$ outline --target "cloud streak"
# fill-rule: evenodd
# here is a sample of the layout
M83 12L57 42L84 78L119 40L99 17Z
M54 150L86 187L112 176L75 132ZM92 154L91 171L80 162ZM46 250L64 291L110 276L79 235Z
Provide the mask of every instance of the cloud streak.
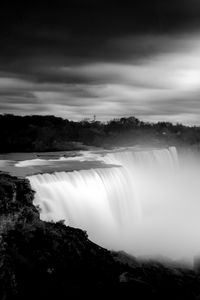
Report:
M0 50L0 109L1 113L34 114L54 114L66 118L79 120L85 117L92 117L95 113L99 120L105 121L111 118L132 115L148 120L159 120L182 121L188 124L200 124L199 114L200 110L200 33L198 19L200 15L200 5L196 0L152 1L134 1L134 9L132 9L129 2L124 2L119 5L111 1L109 5L102 1L92 2L88 1L84 5L79 1L68 3L68 10L41 9L37 13L27 10L23 12L23 22L18 20L15 12L10 20L6 20L7 28L0 27L2 34L2 46Z

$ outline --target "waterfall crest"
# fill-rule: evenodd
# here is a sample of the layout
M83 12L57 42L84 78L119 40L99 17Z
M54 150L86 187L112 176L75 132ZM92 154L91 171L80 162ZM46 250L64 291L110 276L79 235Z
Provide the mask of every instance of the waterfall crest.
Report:
M51 221L65 220L66 225L77 227L87 231L90 239L99 244L105 247L118 250L122 249L138 255L153 255L160 254L173 256L173 247L168 245L168 240L175 223L174 213L171 214L171 206L172 202L169 184L171 185L179 167L178 157L175 147L167 149L144 151L137 151L129 150L121 152L117 151L102 155L100 159L107 164L117 165L116 167L108 168L102 168L68 172L56 172L52 174L39 174L28 177L32 187L36 192L34 205L39 205L41 209L41 219ZM173 241L178 237L179 231L175 235Z

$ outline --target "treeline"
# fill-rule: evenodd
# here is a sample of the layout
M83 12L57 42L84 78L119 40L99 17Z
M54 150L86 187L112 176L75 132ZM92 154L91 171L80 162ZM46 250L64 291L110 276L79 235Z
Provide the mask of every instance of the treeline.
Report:
M190 127L179 124L174 125L168 122L149 123L141 121L134 117L114 119L105 123L95 120L91 121L87 119L77 122L53 116L40 116L36 115L30 116L17 116L9 114L0 115L0 130L1 134L0 143L0 152L15 152L48 151L70 150L81 149L81 144L97 146L108 148L115 146L130 146L138 144L157 145L155 146L168 145L195 145L198 147L200 143L200 127Z

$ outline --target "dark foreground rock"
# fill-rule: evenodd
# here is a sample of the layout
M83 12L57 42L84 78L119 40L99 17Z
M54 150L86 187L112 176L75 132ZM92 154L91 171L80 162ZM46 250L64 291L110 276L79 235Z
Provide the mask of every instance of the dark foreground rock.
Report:
M200 279L199 275L188 269L167 266L157 262L142 262L123 252L111 252L91 242L84 231L66 226L61 223L42 222L39 218L39 210L32 205L34 195L27 180L21 179L0 173L0 290L0 299L6 300L13 299L87 299L108 298L112 299L116 297L131 299L200 299Z

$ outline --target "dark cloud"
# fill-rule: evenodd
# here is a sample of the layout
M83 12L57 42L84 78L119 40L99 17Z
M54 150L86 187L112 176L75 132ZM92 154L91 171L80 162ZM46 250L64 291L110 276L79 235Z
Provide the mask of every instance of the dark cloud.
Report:
M10 5L8 9L0 11L1 52L6 56L11 55L9 57L38 55L45 54L55 54L63 51L63 55L74 56L90 56L102 52L99 50L104 49L104 42L114 38L140 33L162 33L180 30L185 26L194 25L198 22L200 13L200 4L198 0L156 0L124 1L82 1L64 1L68 4L64 7L58 5L57 3L53 5L49 4L42 7L41 3L32 7L27 5L14 7Z
M198 103L200 64L199 54L200 48L200 4L199 0L142 0L134 1L74 0L65 2L65 7L58 3L45 5L34 3L34 6L29 3L25 5L11 4L0 9L0 111L5 112L55 114L65 117L79 119L95 113L103 120L117 116L132 114L156 120L161 117L168 119L182 117L185 122L191 122L192 116L199 123L194 111L199 112L199 101ZM191 93L191 102L186 98Z
M55 63L63 63L68 65L82 63L86 61L112 60L127 59L131 56L139 57L143 55L149 55L153 52L159 52L166 44L162 37L176 33L183 30L188 30L192 24L196 28L200 13L200 4L198 0L170 0L110 1L83 1L65 1L65 7L56 2L56 4L43 5L40 3L33 6L29 4L25 5L12 5L0 11L0 31L1 35L0 60L0 64L1 68L12 71L23 72L27 75L32 74L38 76L37 71L34 64L36 60L40 60L42 64L50 63L51 65ZM130 36L135 38L128 40ZM171 43L169 37L167 42Z

